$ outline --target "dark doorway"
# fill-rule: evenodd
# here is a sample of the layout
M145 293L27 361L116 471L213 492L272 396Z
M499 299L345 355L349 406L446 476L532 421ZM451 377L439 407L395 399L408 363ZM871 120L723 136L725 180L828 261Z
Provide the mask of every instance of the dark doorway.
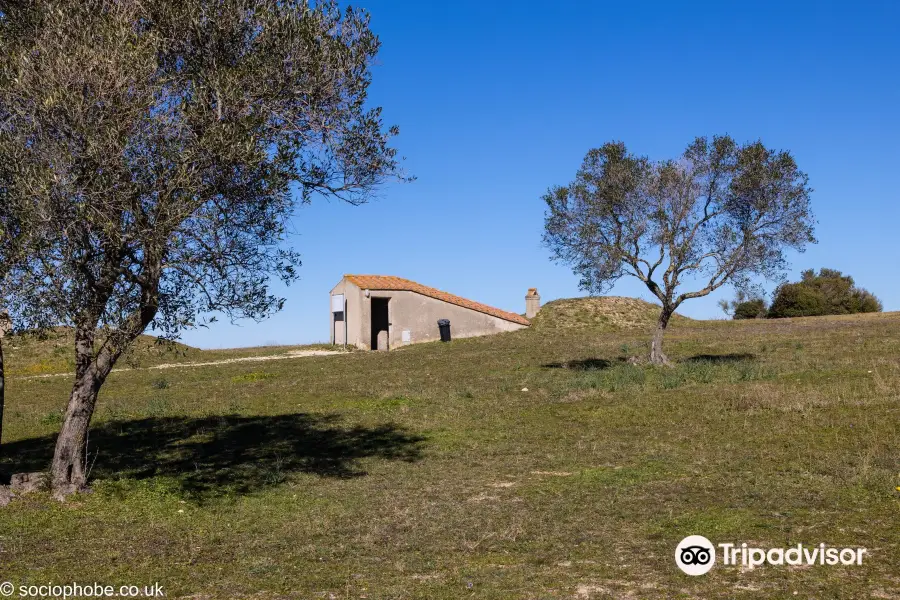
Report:
M390 324L389 319L389 298L373 298L371 300L371 348L374 350L389 350L389 328ZM381 345L379 345L379 336L381 339Z

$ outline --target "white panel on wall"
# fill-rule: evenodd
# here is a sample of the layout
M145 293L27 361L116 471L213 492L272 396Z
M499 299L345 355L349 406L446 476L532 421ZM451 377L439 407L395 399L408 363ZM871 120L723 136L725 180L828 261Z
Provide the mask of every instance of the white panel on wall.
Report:
M402 329L401 339L403 343L410 343L411 341L411 334L410 330L406 329L404 329L403 331Z
M331 297L331 304L332 312L344 312L344 294L336 294Z

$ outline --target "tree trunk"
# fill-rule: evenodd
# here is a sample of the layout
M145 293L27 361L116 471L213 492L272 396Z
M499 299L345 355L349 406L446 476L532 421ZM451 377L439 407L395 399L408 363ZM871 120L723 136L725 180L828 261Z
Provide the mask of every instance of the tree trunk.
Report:
M672 315L674 310L667 307L664 307L660 314L654 333L651 345L650 362L655 365L671 366L671 363L663 351L662 345L664 332Z
M112 364L107 354L102 354L95 359L93 346L94 334L93 329L78 326L75 333L76 363L76 376L61 429L57 441L51 468L51 484L54 498L62 500L66 495L86 489L87 471L87 442L89 426L94 410L99 389L111 369Z
M71 493L84 490L86 486L87 468L86 463L87 435L97 396L93 371L76 380L71 393L64 420L57 441L51 469L51 479L54 496L60 499Z

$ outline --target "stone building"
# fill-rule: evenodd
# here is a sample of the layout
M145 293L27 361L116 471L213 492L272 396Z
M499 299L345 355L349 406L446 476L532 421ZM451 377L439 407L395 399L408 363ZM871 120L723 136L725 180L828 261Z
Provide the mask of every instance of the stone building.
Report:
M363 349L385 350L409 344L440 339L438 320L449 319L452 338L473 337L521 329L529 326L529 320L523 316L460 297L400 277L375 275L345 275L331 291L331 342L338 345L347 343ZM538 311L539 299L536 289L532 288L526 297L527 312L532 316Z

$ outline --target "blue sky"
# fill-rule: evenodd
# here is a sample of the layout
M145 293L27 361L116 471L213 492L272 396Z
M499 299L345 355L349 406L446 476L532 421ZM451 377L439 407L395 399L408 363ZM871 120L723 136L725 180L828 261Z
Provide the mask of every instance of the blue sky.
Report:
M415 183L385 185L377 200L358 208L321 200L299 210L290 243L304 255L300 281L278 291L288 299L282 312L264 322L220 323L184 334L184 342L203 347L231 347L273 343L290 344L328 340L328 292L344 273L394 274L509 310L523 313L526 288L537 286L544 300L582 295L569 268L551 263L540 243L544 212L540 197L549 186L569 183L587 150L610 140L623 140L631 150L658 159L677 156L694 136L728 133L742 142L759 138L770 147L790 149L811 181L819 244L792 258L792 277L805 268L831 267L843 270L883 300L886 310L900 310L900 237L900 196L894 175L900 171L900 2L731 2L399 2L364 1L358 4L371 12L373 30L383 39L370 96L373 103L384 107L385 122L401 126L396 144ZM722 318L716 301L733 293L725 287L716 294L684 303L679 312L695 318ZM650 298L638 282L622 280L610 294Z

